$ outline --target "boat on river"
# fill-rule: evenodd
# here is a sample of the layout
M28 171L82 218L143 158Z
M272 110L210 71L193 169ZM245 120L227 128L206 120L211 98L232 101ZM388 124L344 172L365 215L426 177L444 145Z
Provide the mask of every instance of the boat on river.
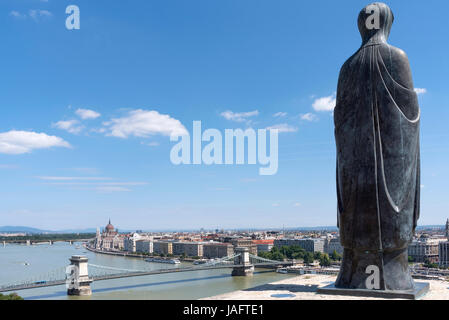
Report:
M181 262L177 259L173 259L155 258L148 258L144 260L148 262L164 263L173 264L180 264Z

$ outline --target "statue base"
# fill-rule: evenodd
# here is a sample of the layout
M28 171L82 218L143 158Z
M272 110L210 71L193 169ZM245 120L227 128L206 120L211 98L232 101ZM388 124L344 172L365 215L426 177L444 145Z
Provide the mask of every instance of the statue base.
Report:
M329 285L324 287L318 288L317 294L336 295L350 296L365 297L380 298L391 299L403 299L418 300L424 296L428 293L430 287L429 283L416 282L414 290L379 290L357 289L336 288L334 284Z
M371 289L375 287L367 288L366 282L371 274L373 278L378 278L378 285L377 289L389 291L413 291L415 287L414 282L409 269L407 248L395 250L386 250L382 252L372 251L357 250L345 248L343 254L343 259L338 277L336 281L335 286L342 289ZM373 268L377 269L376 275Z

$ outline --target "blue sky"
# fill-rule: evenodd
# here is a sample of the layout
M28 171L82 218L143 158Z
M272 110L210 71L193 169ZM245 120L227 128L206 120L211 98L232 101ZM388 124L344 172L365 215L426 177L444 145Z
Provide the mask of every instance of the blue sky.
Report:
M358 13L368 1L226 0L150 0L116 1L94 0L3 0L0 4L1 73L0 162L0 225L24 225L49 229L79 228L103 226L110 217L115 226L125 229L211 228L320 226L336 224L335 165L332 107L340 67L358 48L361 42L356 23ZM443 224L448 216L449 147L448 106L449 43L447 39L449 3L445 1L399 1L387 1L396 16L389 42L407 52L411 63L415 87L423 89L419 96L422 110L422 203L420 224ZM190 131L194 120L201 120L204 128L261 128L279 126L279 170L275 176L259 176L259 165L227 166L173 166L169 157L172 146L166 133L183 127ZM65 7L78 4L81 12L81 30L65 29ZM155 121L150 128L145 127L145 119Z

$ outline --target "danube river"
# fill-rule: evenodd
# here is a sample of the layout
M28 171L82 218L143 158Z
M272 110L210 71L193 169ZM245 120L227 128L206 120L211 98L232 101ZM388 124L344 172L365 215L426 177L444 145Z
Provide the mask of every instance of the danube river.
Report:
M91 297L67 297L65 286L60 286L23 290L16 293L27 299L141 299L158 300L197 299L249 288L284 279L293 275L280 274L264 269L256 270L253 276L245 277L231 277L231 268L155 275L100 281L92 283L92 289L93 293ZM78 243L71 245L67 243L56 243L52 245L36 245L30 246L9 244L0 246L0 286L31 279L68 265L71 255L84 255L88 257L90 263L98 265L124 269L143 270L162 269L173 265L146 262L142 259L114 256L89 252ZM192 265L189 263L182 263L179 267Z

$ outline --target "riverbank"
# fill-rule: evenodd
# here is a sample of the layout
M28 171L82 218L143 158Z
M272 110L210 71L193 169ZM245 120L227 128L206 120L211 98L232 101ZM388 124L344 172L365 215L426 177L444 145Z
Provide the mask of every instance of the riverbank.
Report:
M327 295L317 294L317 289L335 282L336 277L332 275L301 275L303 276L294 277L251 288L209 297L201 300L387 300L382 298L355 297L349 296ZM449 282L440 280L419 281L430 283L430 290L421 300L449 300L449 292L448 288Z
M84 246L87 250L95 253L102 254L120 256L126 257L143 259L152 258L160 258L159 256L155 256L147 255L137 254L121 251L108 251L98 250L90 247L86 245L84 245ZM169 258L170 259L177 259L181 261L182 262L193 262L197 260L189 258L183 258L174 256Z

